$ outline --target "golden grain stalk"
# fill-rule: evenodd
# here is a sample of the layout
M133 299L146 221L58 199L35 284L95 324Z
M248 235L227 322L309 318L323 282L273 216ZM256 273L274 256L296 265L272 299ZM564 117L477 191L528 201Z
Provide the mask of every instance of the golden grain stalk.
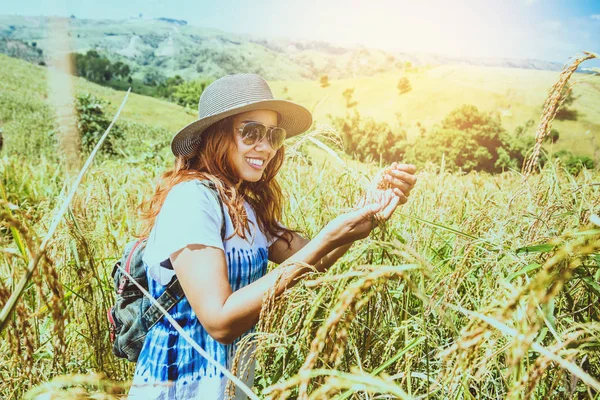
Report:
M584 52L584 55L577 58L570 64L565 65L559 77L559 79L553 86L545 103L544 107L536 133L536 143L532 152L523 165L523 171L525 178L529 176L536 166L538 161L539 155L543 141L551 130L552 124L558 110L564 100L562 97L563 90L567 84L572 75L582 62L595 58L600 58L597 54L589 52Z

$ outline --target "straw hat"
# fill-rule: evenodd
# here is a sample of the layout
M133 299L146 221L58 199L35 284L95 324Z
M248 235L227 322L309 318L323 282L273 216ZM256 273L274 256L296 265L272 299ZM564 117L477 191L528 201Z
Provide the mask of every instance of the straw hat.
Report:
M280 119L278 125L286 130L288 138L306 131L312 124L312 116L309 110L302 106L290 101L274 99L271 91L266 81L257 74L244 73L228 75L213 82L204 90L199 100L198 113L198 120L189 124L180 130L173 138L171 144L172 151L175 156L192 154L196 145L205 129L211 125L229 116L248 111L262 109L272 110L280 114Z

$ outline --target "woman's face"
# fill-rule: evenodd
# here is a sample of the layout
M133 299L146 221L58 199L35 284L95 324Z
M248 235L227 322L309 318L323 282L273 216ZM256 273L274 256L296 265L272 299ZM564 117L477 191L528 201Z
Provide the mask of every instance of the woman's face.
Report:
M234 118L234 134L236 147L232 151L231 156L233 167L237 177L245 181L256 182L260 180L268 164L272 159L276 153L269 143L266 136L260 141L252 145L248 145L243 143L240 129L248 122L257 122L261 123L267 127L277 127L278 115L275 111L269 110L255 110L238 114Z

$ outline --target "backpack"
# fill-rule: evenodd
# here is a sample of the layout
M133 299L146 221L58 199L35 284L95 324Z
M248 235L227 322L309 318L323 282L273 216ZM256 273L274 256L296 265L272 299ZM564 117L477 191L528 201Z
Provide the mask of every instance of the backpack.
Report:
M138 283L148 291L148 279L142 258L146 245L147 239L143 238L128 243L120 260L115 264L111 275L113 280L116 294L116 303L107 312L114 355L120 358L125 358L133 362L137 361L149 329L164 317L159 308L150 301L140 290L122 271L123 268ZM167 311L174 307L185 295L175 274L166 286L165 290L156 300ZM225 239L225 217L222 203L215 186L211 181L203 180L202 184L211 190L218 200L222 213L221 238Z

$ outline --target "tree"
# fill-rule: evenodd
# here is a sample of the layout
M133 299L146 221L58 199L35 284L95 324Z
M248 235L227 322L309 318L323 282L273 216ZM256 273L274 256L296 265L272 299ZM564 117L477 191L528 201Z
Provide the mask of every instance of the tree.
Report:
M514 136L517 137L527 134L528 130L536 123L533 119L528 119L523 127L520 125L515 128L514 132Z
M426 130L422 123L419 121L417 121L415 125L419 132L419 136L422 137L426 135Z
M571 175L577 175L585 168L590 170L594 169L594 161L590 157L586 156L578 156L572 155L565 161L565 166Z
M354 88L346 88L342 94L346 102L346 108L350 108L354 107L358 104L356 100L355 102L353 99L354 92Z
M376 121L371 118L362 118L357 110L353 109L352 111L348 110L345 118L329 116L334 126L341 134L345 152L356 157L362 161L374 161L379 162L380 159L386 163L391 163L402 158L403 154L404 145L407 135L404 129L393 130L386 122L381 123Z
M117 76L123 79L127 78L128 77L130 73L130 66L120 61L110 65L110 69L112 72L113 76Z
M85 152L90 153L112 121L105 115L104 110L108 102L89 93L84 94L78 94L76 100L76 109L78 118L78 122L77 126L80 134L80 141L82 148ZM117 126L113 126L109 135L105 140L101 149L102 152L112 155L116 155L117 153L113 145L113 140L123 138L123 131Z
M563 149L553 154L553 158L560 161L564 166L567 171L572 175L577 175L584 169L593 169L595 165L594 160L587 156L576 155L569 151Z
M109 59L94 50L90 50L84 54L77 53L71 54L71 58L75 67L75 71L76 75L97 83L105 84L114 77L119 77L122 79L126 79L129 75L131 71L129 66L122 62L111 63Z
M572 88L565 86L561 92L561 99L562 103L558 109L555 118L558 120L577 120L579 116L579 112L571 107L577 98L573 93Z
M83 77L91 81L100 83L106 80L106 72L111 62L106 57L102 56L95 50L90 50L85 54L76 53L74 56L74 62L77 76Z
M552 129L548 135L545 138L546 141L551 141L549 142L555 143L557 142L560 136L558 130L554 129Z
M172 99L178 104L185 106L192 107L197 105L200 97L205 88L210 84L210 81L204 80L195 80L191 81L185 82L175 87L175 90L171 96Z
M162 73L155 69L149 69L145 74L143 79L143 83L150 86L158 86L165 82L167 78Z
M410 82L407 77L401 77L399 81L397 87L399 94L403 94L408 92L412 90L412 88Z
M464 105L450 112L444 119L441 124L435 127L423 137L418 139L418 143L409 144L406 149L406 159L414 163L421 164L430 161L437 164L441 163L443 157L450 168L459 168L465 171L475 170L480 171L499 172L507 168L518 168L523 161L525 153L531 143L531 138L511 138L502 127L499 116L481 112L473 105Z
M183 78L179 75L174 75L176 76L168 78L157 87L157 94L161 97L171 99L173 94L177 90L177 86L181 85L185 82Z
M328 87L330 85L328 77L328 75L322 75L320 78L320 86L323 88Z

